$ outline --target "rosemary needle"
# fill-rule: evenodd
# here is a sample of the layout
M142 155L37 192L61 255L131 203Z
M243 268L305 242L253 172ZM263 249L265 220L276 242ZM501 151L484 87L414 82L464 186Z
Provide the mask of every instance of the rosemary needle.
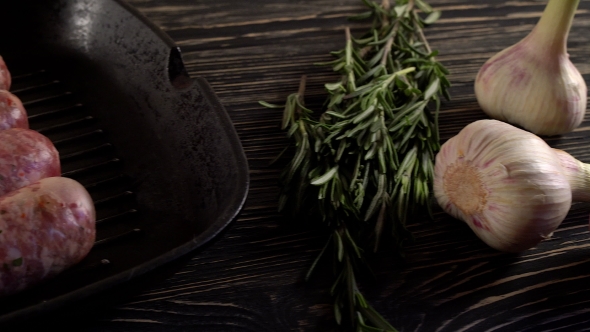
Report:
M344 49L332 53L337 59L323 64L331 66L341 77L339 81L324 85L328 95L325 109L318 118L304 103L305 75L297 93L289 95L284 106L261 102L263 106L284 108L282 126L295 146L294 156L281 174L281 192L278 210L295 214L314 213L320 216L328 230L328 241L307 274L308 279L324 255L332 254L336 278L330 291L334 299L334 316L338 324L347 325L358 331L396 331L376 310L368 304L358 287L357 275L366 265L364 258L367 251L377 250L381 239L386 238L395 244L396 252L400 254L402 244L410 235L406 228L406 222L413 211L420 208L429 209L428 202L434 170L434 157L439 148L438 115L442 97L448 98L448 70L434 58L438 54L431 49L421 29L434 22L441 15L422 0L397 0L393 5L387 0L380 4L367 0L361 0L369 10L352 19L373 19L372 29L358 39L351 36L350 29L346 29L346 43Z

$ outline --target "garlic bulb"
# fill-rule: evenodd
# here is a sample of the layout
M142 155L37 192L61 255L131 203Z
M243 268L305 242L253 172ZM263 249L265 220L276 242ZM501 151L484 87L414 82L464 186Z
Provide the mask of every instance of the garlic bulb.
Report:
M447 141L436 156L435 166L434 195L440 206L449 214L467 223L472 230L486 243L496 249L509 252L519 252L534 246L542 240L550 236L563 220L570 208L572 200L590 201L590 173L588 166L578 161L564 151L552 149L540 138L526 131L496 120L479 120L467 126L456 136Z
M579 126L583 119L586 110L587 94L587 87L582 76L570 60L566 47L568 35L579 0L550 0L540 20L530 34L518 43L502 51L491 58L480 69L475 82L475 94L480 106L490 117L518 125L536 134L543 135L555 135L567 133Z
M9 90L9 89L11 85L11 76L4 61L2 57L0 55L0 90Z

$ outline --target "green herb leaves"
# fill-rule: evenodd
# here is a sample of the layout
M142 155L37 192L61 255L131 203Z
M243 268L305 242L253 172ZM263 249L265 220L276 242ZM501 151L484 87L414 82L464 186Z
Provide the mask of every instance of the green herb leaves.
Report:
M376 250L382 237L387 237L400 248L401 244L409 235L406 229L406 222L411 212L419 208L427 208L433 174L435 153L439 149L438 114L442 97L448 98L448 71L435 58L437 52L431 50L422 31L423 27L434 22L441 15L421 0L398 0L393 7L387 0L380 4L367 0L361 0L370 10L352 19L373 19L372 29L359 38L353 38L347 28L345 48L331 53L337 59L320 65L328 65L341 76L340 81L324 84L327 94L326 109L318 116L304 106L305 77L303 76L298 93L289 96L284 107L282 127L295 145L294 156L281 175L281 194L279 210L299 213L316 212L331 230L328 243L311 267L316 268L321 257L332 251L336 272L336 279L332 289L335 300L335 318L340 323L348 320L357 331L395 331L365 300L357 287L356 274L363 265L366 250ZM261 102L265 107L276 107L280 106ZM371 245L369 237L375 240Z

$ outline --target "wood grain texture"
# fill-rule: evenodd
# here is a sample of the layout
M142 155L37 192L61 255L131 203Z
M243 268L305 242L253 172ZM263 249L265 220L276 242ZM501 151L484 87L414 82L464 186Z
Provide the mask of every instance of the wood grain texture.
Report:
M248 200L238 219L212 244L183 261L167 279L149 283L117 302L104 307L71 329L83 331L320 331L338 330L332 319L329 267L321 269L323 274L309 283L302 282L302 275L323 245L322 233L300 225L286 225L277 211L277 179L281 168L268 165L287 143L284 133L279 130L281 111L259 107L258 100L281 104L289 93L296 91L301 74L308 74L307 103L318 110L324 99L323 83L334 81L337 77L328 69L313 64L330 59L329 52L343 47L344 27L351 26L353 34L363 33L367 23L350 23L345 18L364 10L360 0L215 0L129 0L133 5L170 35L181 48L187 69L192 76L203 76L210 82L234 123L249 161L251 184ZM386 251L371 257L376 278L363 284L367 298L399 331L590 331L590 236L588 229L589 204L575 204L567 218L551 239L521 254L502 254L487 247L464 225L436 209L435 220L416 218L410 227L416 240L407 247L405 260L401 261ZM441 20L425 32L433 47L440 51L439 59L450 69L453 99L443 105L440 121L442 139L446 140L472 121L485 118L478 106L473 91L474 78L481 65L493 54L525 37L540 16L546 1L466 0L430 0L433 6L443 11ZM590 0L582 0L569 39L569 54L586 80L590 84ZM590 162L590 119L587 115L581 127L571 134L546 139L551 146L564 149L584 162Z

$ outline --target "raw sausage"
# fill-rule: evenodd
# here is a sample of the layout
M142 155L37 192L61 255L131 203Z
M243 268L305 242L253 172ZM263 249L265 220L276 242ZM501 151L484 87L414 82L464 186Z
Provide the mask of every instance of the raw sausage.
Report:
M0 55L0 89L5 90L9 90L11 85L11 76L4 61L2 57Z
M95 210L92 199L83 186L74 180L63 177L49 177L0 197L0 296L16 293L41 281L54 276L83 259L91 249L95 240Z
M43 178L61 175L61 166L58 152L51 141L43 135L33 130L18 128L12 128L0 132L0 196L19 188L26 186Z
M20 99L15 95L5 90L0 90L0 130L5 130L11 128L29 128L29 125L26 111Z

